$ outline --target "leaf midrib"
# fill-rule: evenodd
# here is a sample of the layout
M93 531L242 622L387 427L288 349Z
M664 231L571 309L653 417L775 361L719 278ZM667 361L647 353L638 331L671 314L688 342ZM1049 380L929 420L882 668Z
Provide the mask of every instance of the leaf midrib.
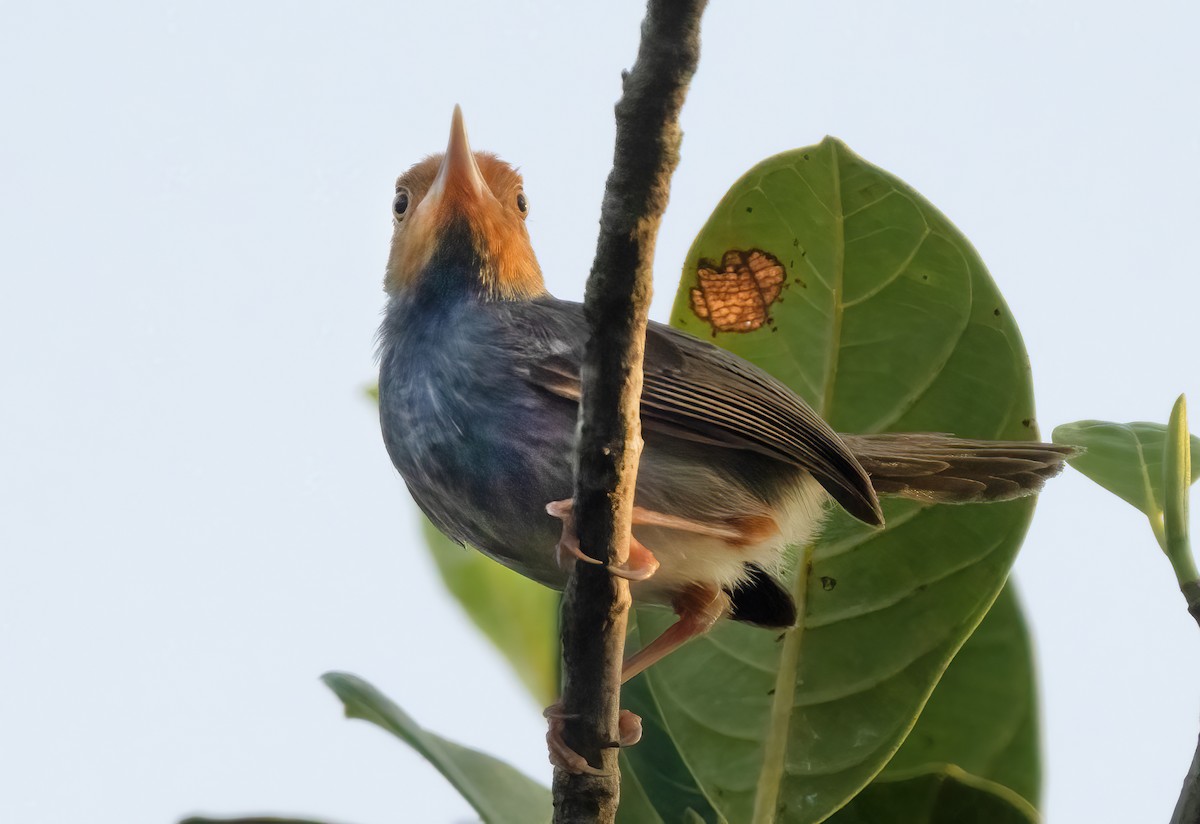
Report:
M808 574L815 543L809 543L804 549L798 571L793 581L792 592L799 618L799 624L788 632L781 653L764 752L763 765L756 791L752 821L756 824L773 824L781 786L793 712L796 682L807 613ZM830 334L829 356L820 405L820 416L829 421L840 352L840 337L843 311L842 300L845 256L844 221L841 193L840 161L837 142L829 141L831 156L831 178L833 202L830 209L834 223L834 263L832 281L832 314Z
M844 223L841 194L840 163L837 143L830 140L833 202L831 210L834 222L834 268L832 282L832 314L830 336L829 356L820 408L820 416L827 421L831 418L832 402L841 348L840 338L844 307L842 302L845 256Z

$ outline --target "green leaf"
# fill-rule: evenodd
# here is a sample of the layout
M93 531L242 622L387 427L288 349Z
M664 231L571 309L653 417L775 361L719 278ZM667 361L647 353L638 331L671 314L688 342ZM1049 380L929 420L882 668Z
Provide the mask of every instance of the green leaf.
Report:
M1069 460L1073 467L1105 489L1115 494L1148 516L1162 515L1164 500L1163 471L1167 432L1167 427L1161 424L1146 422L1121 423L1087 420L1060 425L1053 432L1053 440L1058 443L1082 447L1085 451ZM1200 478L1200 438L1191 436L1191 483Z
M648 679L636 678L622 687L621 705L642 717L643 738L637 746L622 750L620 757L622 773L622 799L617 818L618 824L639 824L650 821L670 822L695 821L704 824L725 824L725 819L720 816L705 796L678 750L663 720L661 711ZM626 641L627 648L635 649L642 646L635 615L631 615L629 632ZM635 787L639 800L634 808L628 808L627 787Z
M1041 784L1039 743L1037 733L1037 696L1028 631L1010 580L981 623L950 664L902 747L880 776L887 780L901 773L916 771L930 764L953 764L978 777L1002 785L1036 806ZM833 820L841 824L840 812Z
M909 186L859 158L838 142L827 138L821 145L776 156L752 170L724 197L691 249L672 316L674 324L718 343L769 370L803 396L839 431L943 431L967 437L1027 438L1035 435L1027 358L1015 324L977 254L952 224ZM988 505L927 507L904 501L885 501L888 529L877 532L834 512L820 542L803 550L789 583L801 609L801 626L784 634L725 623L646 673L679 753L714 808L731 822L820 822L848 801L878 773L901 745L945 668L997 597L1033 513L1031 500ZM720 330L693 309L699 269L735 249L773 254L786 271L786 283L764 319L745 312L745 332ZM641 607L637 624L648 636L670 624L669 614ZM759 284L762 299L775 295Z
M328 673L321 677L343 703L347 717L368 721L400 738L427 759L460 792L487 824L534 824L551 819L551 792L511 766L487 754L462 746L423 729L397 705L369 684L356 676L344 673Z
M1176 573L1177 579L1181 586L1196 584L1198 575L1189 540L1189 489L1192 482L1192 465L1189 439L1185 396L1179 395L1170 415L1165 447L1163 483L1164 487L1164 538L1163 547Z
M1068 461L1073 467L1102 487L1128 502L1148 517L1156 537L1165 550L1165 536L1163 532L1164 484L1164 461L1166 448L1167 428L1161 424L1144 422L1121 423L1087 420L1057 426L1053 433L1054 442L1082 447L1086 450ZM1193 484L1200 475L1200 438L1190 438L1191 448L1191 468L1190 479Z
M928 824L1037 824L1040 820L1036 810L1026 801L1005 787L970 774L952 765L941 765L899 776L877 780L851 801L836 817L837 824L899 824L918 821Z
M539 704L545 707L558 699L559 686L560 652L557 621L559 594L497 563L473 549L462 547L444 536L422 515L424 536L445 584L475 624L505 657Z
M982 801L979 808L1004 812L1000 817L971 819L983 822L1005 822L1014 797L1021 799L1021 810L1036 804L1040 793L1040 776L1036 692L1028 631L1010 581L985 618L952 661L903 746L884 771L862 794L871 793L878 782L890 782L927 770L931 764L956 766L985 781L974 791L989 792L991 787L1003 788L1001 803ZM617 824L657 821L682 821L689 811L706 824L723 824L724 820L708 803L665 728L648 679L635 679L623 689L622 704L643 717L644 743L622 752L622 804ZM893 806L889 821L927 820L935 811L915 803L908 806ZM861 820L862 806L852 813L845 807L828 820L833 824L849 824ZM641 645L635 622L626 641L632 649ZM913 794L926 803L939 797L936 793ZM894 787L878 798L899 792Z

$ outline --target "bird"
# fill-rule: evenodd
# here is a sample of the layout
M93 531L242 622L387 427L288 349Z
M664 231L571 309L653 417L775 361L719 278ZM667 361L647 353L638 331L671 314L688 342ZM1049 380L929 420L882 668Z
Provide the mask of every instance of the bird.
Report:
M461 109L455 106L446 151L421 159L398 178L391 205L393 230L384 279L386 303L378 335L380 423L386 450L417 505L443 534L546 586L564 588L573 562L593 560L580 550L572 522L573 464L585 328L582 305L549 294L526 228L530 205L517 169L491 153L471 151ZM792 390L764 371L722 348L664 324L648 323L640 413L644 440L637 477L628 562L609 571L629 580L633 601L671 607L678 621L623 662L622 680L628 680L725 618L773 629L796 625L797 605L779 579L788 548L810 541L834 505L869 525L883 526L880 494L933 503L1004 501L1037 492L1074 452L1070 447L1022 441L979 441L935 433L838 434ZM573 773L595 770L561 741L561 719L550 709L550 762ZM622 745L641 736L635 715L621 714Z

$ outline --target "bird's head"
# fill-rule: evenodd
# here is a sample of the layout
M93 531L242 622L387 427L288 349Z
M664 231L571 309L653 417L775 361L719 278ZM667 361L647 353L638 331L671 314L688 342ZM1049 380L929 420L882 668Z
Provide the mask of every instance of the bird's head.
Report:
M385 291L393 295L425 284L439 291L469 289L490 299L525 299L545 294L545 285L524 223L529 209L520 174L511 166L490 153L471 152L460 107L455 106L446 153L427 157L398 178L392 207L394 229L385 280Z

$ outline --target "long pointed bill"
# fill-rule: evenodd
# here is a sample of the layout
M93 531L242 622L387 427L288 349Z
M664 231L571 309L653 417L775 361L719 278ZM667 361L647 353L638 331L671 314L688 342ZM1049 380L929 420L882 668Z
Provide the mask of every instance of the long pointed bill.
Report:
M467 202L480 198L488 189L469 143L461 109L456 104L453 115L448 145L437 175L427 195L427 199L447 205L454 203L464 207Z

